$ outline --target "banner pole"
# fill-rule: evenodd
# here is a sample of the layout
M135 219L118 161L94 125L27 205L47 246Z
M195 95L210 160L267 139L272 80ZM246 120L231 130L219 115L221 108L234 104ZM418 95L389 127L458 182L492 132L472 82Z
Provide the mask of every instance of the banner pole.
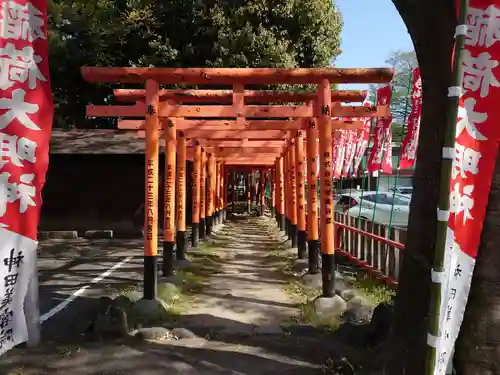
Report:
M394 179L393 190L393 201L395 195L400 174L400 169L402 149L403 140L405 136L408 126L407 122L408 116L408 105L409 99L411 95L413 80L413 68L409 75L408 84L408 90L406 98L405 108L404 115L404 121L403 121L401 138L397 166L396 175ZM386 234L386 238L390 239L394 209L394 200L391 208L388 229Z
M448 104L448 112L445 137L444 141L439 194L437 229L433 263L432 270L431 295L429 313L429 321L427 341L428 350L426 372L427 375L432 375L436 373L437 351L441 337L440 327L441 311L441 299L442 285L445 273L444 264L446 249L446 242L448 227L448 221L450 197L450 189L453 157L444 157L445 150L454 150L456 137L456 129L459 101L459 95L449 95ZM464 49L465 35L462 33L456 33L455 38L455 49L452 68L451 83L452 89L461 85L461 73L462 53ZM460 0L460 7L458 21L458 25L462 25L466 24L468 5L468 0Z

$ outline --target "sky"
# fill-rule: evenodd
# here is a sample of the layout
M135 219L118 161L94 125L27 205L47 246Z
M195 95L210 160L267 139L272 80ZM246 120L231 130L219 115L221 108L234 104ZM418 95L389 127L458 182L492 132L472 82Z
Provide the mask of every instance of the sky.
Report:
M399 50L406 51L413 51L413 45L406 28L401 18L391 0L335 0L342 15L344 25L341 36L342 41L341 46L342 52L335 62L335 66L341 68L358 68L381 67L386 66L386 61L392 52ZM340 89L366 89L368 85L340 85Z

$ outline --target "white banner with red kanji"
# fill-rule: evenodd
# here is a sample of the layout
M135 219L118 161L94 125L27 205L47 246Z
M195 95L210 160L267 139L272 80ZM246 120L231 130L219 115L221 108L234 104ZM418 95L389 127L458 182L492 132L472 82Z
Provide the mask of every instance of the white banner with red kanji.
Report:
M462 58L462 90L456 127L456 139L450 189L450 207L449 211L446 259L449 265L446 269L445 282L442 286L442 296L440 328L441 335L438 339L436 345L437 354L434 375L444 374L452 356L454 345L459 333L465 311L482 230L498 150L500 114L498 103L500 99L500 45L498 41L498 28L492 27L500 18L500 1L470 0L467 19L468 30L465 39L465 48Z
M37 231L42 201L41 193L48 165L48 154L53 115L53 105L49 78L46 0L1 0L0 5L0 116L0 315L0 354L28 339L26 320L23 305L30 281L36 270Z
M337 148L337 151L334 165L332 162L333 172L333 178L336 180L340 179L342 175L342 169L344 165L346 150L347 132L344 130L338 130L335 138L334 137Z
M408 120L407 134L406 135L402 145L402 151L400 161L400 168L405 169L413 167L415 164L419 133L422 108L422 85L419 66L413 70L413 86L411 92L411 111Z

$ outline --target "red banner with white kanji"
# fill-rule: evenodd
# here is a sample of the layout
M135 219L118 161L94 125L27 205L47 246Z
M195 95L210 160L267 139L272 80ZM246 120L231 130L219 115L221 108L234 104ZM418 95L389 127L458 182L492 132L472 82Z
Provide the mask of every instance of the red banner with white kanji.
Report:
M347 130L346 134L345 153L344 168L342 175L343 177L347 178L349 177L349 173L351 169L356 150L356 141L357 131L353 130Z
M454 345L460 330L467 302L486 211L493 174L498 151L500 112L497 108L500 100L500 47L497 28L493 27L500 19L500 1L470 0L467 16L467 24L457 28L458 31L465 30L465 48L462 55L461 70L461 90L456 127L456 141L453 156L453 164L451 176L448 227L446 243L445 262L446 276L442 286L442 302L440 314L440 326L441 336L437 339L436 350L437 354L434 375L444 375L452 357Z
M373 144L368 162L367 168L368 172L378 172L382 167L384 150L387 142L386 136L390 130L390 125L393 117L384 118L386 117L379 117L376 124ZM385 86L377 90L377 106L390 105L391 95L391 86ZM391 163L391 172L392 170L392 161Z
M359 132L357 136L356 145L356 150L354 158L354 164L353 171L354 175L357 175L359 171L359 167L364 156L367 150L370 138L371 125L371 121L372 121L371 117L360 118L363 123L363 128ZM374 105L370 101L366 100L363 102L363 106L367 107L371 107Z
M392 130L389 122L389 126L385 129L385 145L383 157L381 165L381 169L383 173L388 174L392 174L393 167L392 162Z
M26 316L33 311L24 311L26 297L32 276L36 276L36 266L37 230L42 202L41 191L45 182L45 177L48 166L48 156L53 114L53 106L49 75L47 29L47 0L0 0L0 53L2 61L0 68L0 135L1 139L0 158L0 347L0 354L20 343L28 339L28 328ZM34 315L28 321L32 324L38 324Z
M408 119L407 133L403 142L400 161L400 168L405 169L413 167L415 164L419 133L422 108L422 85L420 73L420 68L416 67L413 71L413 84L411 92L411 110Z
M49 78L46 0L3 0L2 5L0 26L0 54L3 58L2 71L0 78L0 134L2 141L0 184L0 223L3 227L27 237L36 240L40 209L42 201L41 194L48 165L48 153L53 115L52 95Z
M358 135L356 146L356 151L354 161L354 167L353 169L355 174L357 174L362 160L365 154L368 147L370 135L371 125L371 118L364 118L363 121L363 128Z

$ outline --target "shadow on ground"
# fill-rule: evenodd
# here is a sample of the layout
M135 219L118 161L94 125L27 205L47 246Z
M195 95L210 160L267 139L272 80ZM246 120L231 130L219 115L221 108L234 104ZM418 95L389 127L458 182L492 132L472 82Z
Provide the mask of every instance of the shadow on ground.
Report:
M374 354L345 344L333 335L326 334L324 331L312 329L308 332L292 333L281 335L261 335L221 334L197 331L199 338L164 341L160 342L146 342L133 337L103 342L86 341L83 337L60 343L45 343L41 348L34 350L16 349L3 358L0 368L0 374L25 375L40 375L44 374L57 375L69 374L74 375L102 375L109 374L132 375L176 374L183 375L223 375L230 374L269 375L279 373L294 375L333 374L324 370L323 365L331 359L346 356L356 363L363 363ZM213 320L213 325L229 326L235 322L221 321L215 317L205 317ZM358 374L366 374L370 369L365 367Z
M223 229L212 237L219 252L215 255L205 251L190 251L190 257L208 260L205 268L197 271L216 276L219 289L204 288L195 292L198 299L212 302L205 305L199 312L193 311L191 315L174 315L163 326L167 328L187 328L199 338L148 342L132 337L116 340L90 341L86 333L91 321L89 312L94 310L99 296L106 295L112 290L139 284L142 271L142 240L94 240L54 241L42 244L41 255L40 292L43 314L83 286L88 285L85 295L79 296L71 304L43 326L43 344L37 350L15 349L3 356L0 366L0 374L19 375L103 375L107 374L134 375L178 374L183 375L230 375L235 374L264 375L280 373L293 375L332 374L322 367L328 360L346 356L359 366L357 374L368 374L376 354L360 346L365 328L346 325L333 334L307 325L287 325L281 334L256 332L270 315L277 321L284 321L288 316L280 310L293 310L296 306L291 302L274 298L258 287L279 290L286 283L265 254L280 244L276 240L259 232L265 227L243 216L230 219L236 224L230 234ZM93 279L127 257L131 257L124 267L107 277L103 283L88 283ZM249 315L253 318L248 322L209 313L218 309L230 311L236 316ZM243 244L243 252L227 258L219 255ZM246 285L254 285L255 295L245 292ZM236 295L231 292L232 287L241 293Z

